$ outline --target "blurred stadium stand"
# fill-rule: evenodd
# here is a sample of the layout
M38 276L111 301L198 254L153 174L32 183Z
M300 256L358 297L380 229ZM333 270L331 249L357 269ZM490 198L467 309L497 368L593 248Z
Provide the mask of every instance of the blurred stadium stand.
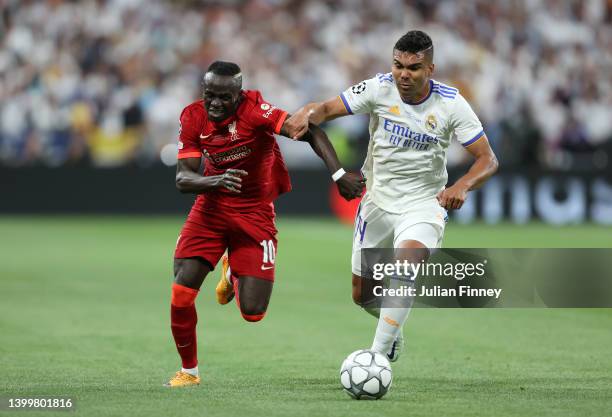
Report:
M47 1L1 0L0 7L0 163L4 191L9 181L17 181L46 168L76 180L75 171L96 176L94 168L117 169L142 169L143 178L155 169L173 177L168 167L175 165L178 116L182 108L200 95L202 70L215 59L233 60L242 66L246 88L260 89L268 100L291 112L307 102L333 96L355 82L389 70L392 47L397 38L411 28L427 30L435 42L436 78L459 87L481 118L503 169L575 173L589 183L612 171L612 0L552 0L464 1L334 0L168 1L122 0ZM349 117L329 124L328 132L346 165L359 167L367 145L367 117ZM321 170L322 166L307 145L282 139L278 140L292 171ZM449 151L449 167L463 167L468 156L458 145ZM0 204L1 211L10 211L7 204Z

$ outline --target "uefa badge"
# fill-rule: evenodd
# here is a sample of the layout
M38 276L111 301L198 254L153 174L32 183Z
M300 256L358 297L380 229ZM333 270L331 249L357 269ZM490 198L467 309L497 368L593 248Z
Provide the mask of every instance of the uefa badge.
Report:
M360 94L366 90L367 83L364 81L360 83L351 87L351 91L355 94Z

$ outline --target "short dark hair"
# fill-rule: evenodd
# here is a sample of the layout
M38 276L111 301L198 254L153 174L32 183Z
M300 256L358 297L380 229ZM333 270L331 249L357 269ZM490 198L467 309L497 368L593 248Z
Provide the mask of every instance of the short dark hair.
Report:
M211 72L217 75L226 76L234 76L242 72L240 68L237 64L231 62L219 61L215 61L208 67L207 72Z
M433 44L431 38L425 32L418 30L413 30L408 32L399 39L395 44L394 49L404 52L416 53L422 51L428 50L427 52L433 59Z

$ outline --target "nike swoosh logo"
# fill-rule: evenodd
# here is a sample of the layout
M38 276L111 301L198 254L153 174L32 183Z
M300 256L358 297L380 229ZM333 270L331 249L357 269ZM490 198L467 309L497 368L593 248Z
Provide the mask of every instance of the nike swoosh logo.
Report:
M263 265L261 266L261 270L268 270L274 268L274 266L267 266L267 267Z
M395 340L392 346L391 352L387 354L388 359L393 359L396 347L396 343Z
M192 343L188 343L184 345L181 345L177 344L178 349L179 348L183 348L188 346Z
M205 139L211 136L213 134L204 135L200 134L200 139Z

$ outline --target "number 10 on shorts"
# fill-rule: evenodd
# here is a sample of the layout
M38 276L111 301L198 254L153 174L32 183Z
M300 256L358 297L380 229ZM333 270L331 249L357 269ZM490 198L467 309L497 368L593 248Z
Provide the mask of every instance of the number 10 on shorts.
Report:
M274 264L275 260L275 248L273 240L264 240L260 242L260 244L263 248L263 258L262 263L264 264L269 263Z

